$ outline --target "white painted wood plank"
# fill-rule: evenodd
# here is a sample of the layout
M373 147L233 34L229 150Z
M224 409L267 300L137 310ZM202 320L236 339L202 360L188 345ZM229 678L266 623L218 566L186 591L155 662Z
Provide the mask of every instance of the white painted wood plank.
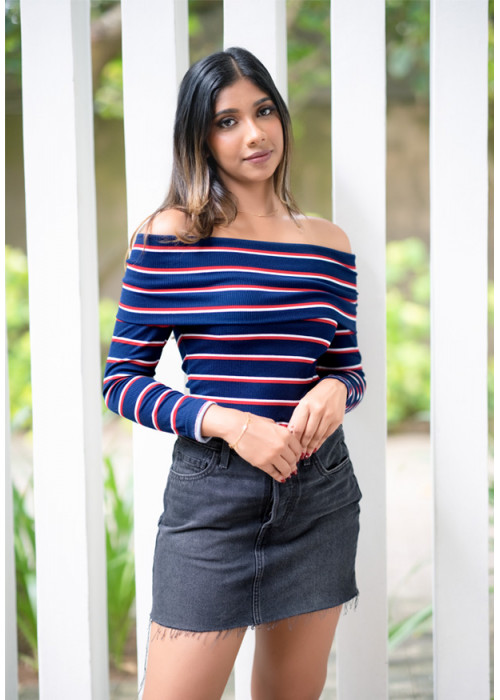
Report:
M367 393L361 405L345 421L347 441L364 498L361 503L361 526L357 565L357 576L360 595L357 610L341 618L337 643L338 675L338 697L342 700L378 700L387 697L387 628L385 487L386 396L385 363L385 147L386 143L385 86L385 5L383 0L336 0L331 3L333 200L334 221L346 231L357 259L359 290L358 325L360 346L367 379Z
M4 495L5 511L5 535L3 545L4 549L5 575L3 586L4 592L5 609L2 613L3 627L5 634L5 664L2 668L2 685L5 689L5 697L9 699L14 700L18 697L18 663L17 642L16 586L15 567L13 505L10 450L10 417L8 367L6 347L6 341L4 345L5 353L5 454L5 491Z
M228 0L224 0L224 47L240 46L250 51L259 58L269 71L278 89L286 101L288 93L287 84L287 48L286 25L286 5L285 0ZM235 684L236 700L250 700L251 673L255 643L255 634L248 631L235 663Z
M487 438L487 186L487 0L432 0L431 5L431 117L430 126L431 234L432 447L434 476L434 619L435 697L439 700L489 699Z
M97 277L89 4L87 0L53 0L49 3L25 0L21 4L22 22L24 138L27 239L29 269L32 363L35 508L36 524L39 667L40 698L50 700L67 699L69 687L73 699L98 700L109 696L101 445L101 415Z
M500 317L499 306L495 303L494 320L494 363L498 367L496 361L500 355L499 351L500 345ZM495 164L494 179L494 207L500 200L500 181L496 147L494 147L494 160ZM500 33L499 22L494 23L494 60L497 66L500 65ZM497 505L499 499L496 499L494 507L494 541L498 543L500 539L500 509ZM496 586L493 606L494 610L494 630L500 629L499 596L499 587ZM500 644L496 643L494 647L494 653L493 678L498 680L500 671ZM500 413L497 400L495 402L496 409L494 416L494 441L497 445L500 434ZM494 250L494 280L500 279L500 246L496 244ZM494 240L498 242L500 238L500 217L494 216ZM494 553L494 571L500 571L500 547L496 546ZM496 134L500 134L500 110L496 109L494 113L494 130ZM495 397L499 397L500 383L498 370L494 379L494 391ZM499 105L500 91L498 80L494 87L494 103ZM500 472L497 459L494 468L494 477L495 483L499 484ZM500 686L495 679L493 697ZM495 302L498 302L498 290L495 296Z
M288 91L287 68L286 5L286 0L224 0L224 48L239 46L252 52L268 69L284 100L287 101Z
M122 20L124 116L127 193L127 211L130 235L145 217L158 207L167 192L172 164L172 137L178 86L189 64L188 9L187 0L150 0L146 10L142 0L122 0ZM141 683L146 650L151 601L152 562L158 519L161 513L163 492L169 468L174 436L159 433L140 426L134 426L134 490L137 642L139 677ZM157 373L159 380L183 391L184 381L176 344L169 341L163 354Z
M235 696L237 700L252 700L251 691L251 681L253 662L255 647L255 630L249 629L246 633L238 654L235 666Z

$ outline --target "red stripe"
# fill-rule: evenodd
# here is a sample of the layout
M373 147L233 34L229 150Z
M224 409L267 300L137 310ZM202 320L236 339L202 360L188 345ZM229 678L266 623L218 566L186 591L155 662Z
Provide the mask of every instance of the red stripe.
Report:
M112 342L132 345L140 347L153 346L163 346L167 341L137 341L132 339L119 337L120 336L112 336Z
M121 416L123 416L123 412L122 412L124 400L129 388L138 380L142 377L138 376L129 381L129 382L123 389L121 395L118 408L118 411Z
M278 357L264 356L251 357L242 355L234 355L228 356L209 354L187 354L184 359L189 360L207 359L211 360L246 361L252 361L289 362L312 363L316 360L307 358L287 357L282 358Z
M254 289L266 291L287 292L317 292L317 289L301 288L272 287L268 286L246 284L248 285L215 285L199 287L179 288L157 288L151 289L134 286L124 283L123 287L129 290L138 292L155 294L158 293L162 294L169 293L184 293L213 291L247 289Z
M224 378L207 375L188 375L188 380L205 381L210 381L231 382L260 384L264 383L279 384L298 384L296 385L308 384L314 381L314 378L301 380L289 379L279 379L273 378L269 379L257 377L253 378L232 377Z
M172 393L172 389L167 389L169 390L164 391L157 400L153 412L152 417L153 423L156 429L160 430L157 419L158 414L160 406L168 394Z
M188 398L185 394L178 402L177 402L172 412L171 417L171 426L174 433L177 434L176 424L176 420L177 414L181 404Z
M150 314L161 313L193 313L207 311L225 311L227 312L251 309L256 310L284 310L298 308L314 307L323 306L334 309L343 315L354 320L357 317L341 310L332 304L313 302L310 303L278 305L258 305L218 306L195 307L169 308L134 307L120 303L120 308L126 310L150 313Z
M140 418L140 409L146 395L149 391L159 385L155 382L156 383L152 383L145 388L138 399L134 411L134 413L137 423L142 425Z
M268 274L275 274L279 276L286 276L327 279L355 289L356 284L325 274L299 270L295 271L243 266L234 265L200 266L185 268L153 268L135 265L129 262L127 267L132 270L142 272L158 274L181 273L206 272L210 273L230 270L231 271L244 271Z
M243 337L233 336L220 337L220 336L213 337L201 334L182 334L178 340L178 345L185 337L187 340L202 339L215 342L228 341L236 341L247 342L253 340L273 340L284 341L309 342L329 346L329 342L318 338L314 338L303 336L285 335L254 335L250 334Z
M188 248L182 248L168 249L176 252L187 253L195 251L201 251L208 252L213 251L217 252L219 251L252 253L252 254L284 257L301 258L314 258L336 263L354 271L356 267L340 261L333 257L322 255L318 253L299 253L279 251L269 251L247 248L241 248L225 246L210 247L192 246ZM165 246L145 246L141 244L135 244L133 247L134 250L157 252L167 252ZM274 243L270 241L265 241L268 243ZM313 244L304 244L307 245L315 245ZM337 251L341 253L344 251Z

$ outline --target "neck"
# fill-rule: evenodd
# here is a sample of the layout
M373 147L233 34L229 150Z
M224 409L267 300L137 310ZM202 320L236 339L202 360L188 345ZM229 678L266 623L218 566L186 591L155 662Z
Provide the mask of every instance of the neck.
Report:
M274 191L274 186L272 178L263 182L247 183L231 182L225 183L228 188L235 197L238 212L244 212L257 215L268 215L282 209L281 203Z
M263 217L276 215L283 209L281 202L273 191L267 196L263 197L255 196L253 197L248 194L244 197L237 197L237 209L239 214L253 215Z

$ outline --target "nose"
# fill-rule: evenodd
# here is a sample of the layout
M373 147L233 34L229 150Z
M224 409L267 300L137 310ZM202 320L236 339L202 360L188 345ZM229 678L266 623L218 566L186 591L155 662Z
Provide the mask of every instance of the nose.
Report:
M249 144L261 142L265 140L266 136L265 132L260 126L254 119L249 119L247 127L247 141Z

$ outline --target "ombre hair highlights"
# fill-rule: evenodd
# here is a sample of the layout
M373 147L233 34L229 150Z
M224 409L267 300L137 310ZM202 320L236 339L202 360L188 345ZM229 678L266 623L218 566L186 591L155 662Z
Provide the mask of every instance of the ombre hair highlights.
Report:
M289 176L292 141L291 121L288 109L265 66L252 53L242 48L234 47L210 55L193 64L185 75L180 86L174 128L174 157L170 188L164 201L151 216L146 227L146 233L155 216L166 209L174 208L185 213L190 223L186 231L179 231L176 236L185 243L192 243L210 236L217 225L228 226L238 214L234 197L218 176L216 164L208 149L207 140L212 126L216 100L221 90L233 84L242 77L248 79L269 96L276 107L283 129L283 156L274 174L274 190L294 221L300 212L289 189Z

